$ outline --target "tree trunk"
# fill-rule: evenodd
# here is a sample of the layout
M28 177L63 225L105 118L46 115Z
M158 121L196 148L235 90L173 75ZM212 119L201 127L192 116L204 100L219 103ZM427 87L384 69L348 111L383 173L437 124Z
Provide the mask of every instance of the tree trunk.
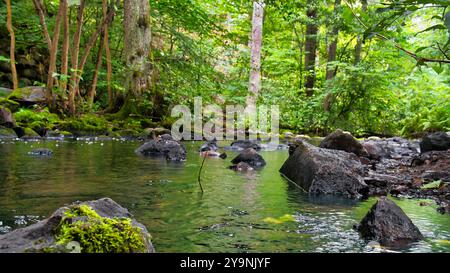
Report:
M360 63L363 43L363 37L360 36L362 35L358 35L358 36L357 42L355 47L354 64L356 65ZM368 4L367 0L361 0L362 7L362 11L365 12L367 11Z
M334 7L334 16L333 25L332 36L332 40L328 49L328 58L327 63L326 80L330 80L334 78L336 69L331 65L329 64L336 60L336 55L338 39L339 31L339 25L338 20L340 4L341 4L341 0L335 0Z
M148 0L124 0L124 27L125 31L124 48L124 54L127 71L127 76L124 84L126 92L125 102L122 108L119 112L120 115L125 117L132 113L136 114L138 105L143 93L151 88L151 78L152 66L149 59L151 44L151 29L150 6Z
M69 33L70 35L69 20L69 9L68 0L64 0L63 22L64 29L63 34L64 37L63 42L62 48L61 63L61 75L65 77L65 78L60 81L60 87L63 92L67 89L68 73L68 62L69 46L70 40Z
M93 102L95 97L97 84L98 80L98 73L102 62L102 58L103 44L104 46L103 40L100 40L99 43L99 47L97 57L96 64L94 72L93 79L92 83L91 88L88 94L88 107L90 111L92 108Z
M7 8L7 28L10 35L10 57L11 71L12 75L13 89L17 89L18 87L18 80L16 68L15 63L15 36L12 24L12 15L11 2L10 0L6 0Z
M45 18L44 12L41 1L39 0L33 0L34 5L39 17L40 22L43 33L48 46L49 51L50 51L52 43L51 40L46 23Z
M260 0L253 2L252 29L251 43L250 47L251 53L251 64L249 83L249 94L246 103L250 110L256 110L256 104L261 87L261 52L262 42L263 28L264 6L264 2Z
M52 40L52 44L50 49L50 53L49 66L47 77L47 90L46 97L48 105L53 105L53 94L52 94L54 83L53 73L56 72L56 64L58 48L58 45L60 33L61 20L63 13L64 9L64 0L60 0L60 4L56 18L54 32Z
M114 98L111 86L112 73L111 56L110 48L109 44L108 23L104 28L104 42L103 40L104 45L106 58L107 76L107 84L108 98L108 102L109 108L113 108ZM107 0L102 0L102 3L103 17L107 17Z
M72 69L71 74L69 90L69 109L71 114L75 114L75 90L77 90L76 84L78 83L77 78L78 80L78 61L80 41L81 33L83 22L83 15L85 4L85 0L80 0L80 4L78 8L77 21L77 28L73 40L73 45L71 53L71 65Z
M307 3L308 8L306 14L308 18L308 22L306 28L305 51L305 69L306 73L305 86L306 96L312 96L314 91L313 90L315 83L315 64L316 60L317 38L318 28L316 20L317 20L317 9L313 0L308 0Z

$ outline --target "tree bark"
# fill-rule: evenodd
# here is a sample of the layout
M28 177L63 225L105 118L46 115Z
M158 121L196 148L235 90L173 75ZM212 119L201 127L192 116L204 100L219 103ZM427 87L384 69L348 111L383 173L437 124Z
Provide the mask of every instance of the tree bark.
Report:
M69 109L72 114L75 114L75 90L77 90L76 86L78 82L78 61L80 41L81 34L83 22L83 15L85 4L85 0L80 0L80 4L78 8L77 21L77 29L74 35L73 41L73 45L71 55L71 65L72 69L71 74L69 90Z
M50 51L52 44L52 43L48 30L45 19L45 16L41 1L39 0L33 0L34 5L39 17L40 22L44 37L47 43L49 51Z
M252 32L250 48L251 52L250 76L249 81L249 94L246 102L248 108L249 106L251 111L256 109L256 104L261 88L261 54L262 42L263 28L264 6L264 1L258 0L253 2L252 28Z
M358 35L357 44L356 42L355 50L354 61L354 65L358 65L361 60L361 56L363 43L363 37L360 36L362 35ZM367 11L368 4L367 0L361 0L362 7L362 11L365 12Z
M69 33L70 35L69 20L69 9L68 0L64 0L63 22L64 29L63 34L64 39L63 40L62 50L61 61L61 73L65 78L60 81L60 87L65 93L66 88L67 90L68 74L68 68L69 46L70 40Z
M125 31L124 46L124 54L127 71L127 76L124 84L126 92L125 102L118 114L125 117L133 113L138 113L137 108L143 93L151 88L151 84L152 66L149 59L151 44L151 29L150 6L148 0L124 0L124 27Z
M339 10L341 2L341 0L335 0L334 7L334 16L333 25L332 36L332 40L328 49L328 56L327 65L326 78L327 80L331 80L334 78L336 69L331 65L329 64L336 60L336 55L338 39L339 31L339 24L337 21L339 14Z
M95 97L97 84L98 80L98 73L102 62L102 58L103 46L104 45L103 40L100 40L95 69L94 71L93 80L91 86L91 88L88 94L88 107L90 111L92 108L93 102Z
M7 28L10 35L10 59L11 71L12 75L13 89L17 89L18 87L18 80L16 67L15 62L15 36L12 24L12 13L11 2L10 0L6 0L7 8Z
M106 58L107 76L107 84L108 98L108 102L109 108L112 108L114 103L114 96L112 92L111 84L112 74L111 54L110 49L109 42L108 23L104 28L104 40L103 40L105 51ZM107 17L107 0L102 0L102 5L103 17Z
M316 60L317 40L318 27L316 22L317 18L317 9L313 0L308 0L307 3L308 8L306 14L308 18L308 22L306 28L305 51L305 69L306 73L305 86L306 95L309 97L313 95L315 82L315 64Z
M54 83L53 73L56 72L56 64L58 48L58 45L60 33L61 19L63 14L64 8L64 0L60 0L60 4L56 18L54 32L52 40L52 44L50 50L50 54L49 67L47 77L47 90L46 97L48 105L53 105L53 94L52 94Z

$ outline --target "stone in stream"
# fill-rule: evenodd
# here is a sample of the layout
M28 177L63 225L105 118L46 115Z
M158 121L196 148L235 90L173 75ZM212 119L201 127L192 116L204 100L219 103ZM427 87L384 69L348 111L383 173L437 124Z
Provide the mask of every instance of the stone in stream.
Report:
M344 151L325 149L316 147L304 141L300 141L290 146L290 155L281 168L280 171L284 176L311 194L335 195L353 199L361 199L367 197L369 189L362 176L364 172L364 168L359 161L357 156L352 153L348 153Z
M42 148L38 148L33 150L27 153L30 155L37 156L51 156L53 155L53 151L50 149Z
M258 142L250 140L237 140L233 142L232 141L230 148L234 150L244 150L250 148L251 148L257 151L261 150L261 146Z
M347 151L345 152L353 153L359 156L368 156L367 152L359 141L356 140L351 134L338 129L334 132L328 135L320 144L320 148L324 148L329 149Z
M214 151L214 152L218 150L217 142L216 140L212 140L207 142L200 147L200 152L205 152Z
M57 244L57 238L55 238L55 234L62 223L67 223L72 224L78 221L85 222L87 216L79 217L68 217L65 212L78 208L82 205L88 206L97 213L99 217L112 219L123 218L127 218L131 219L131 225L139 232L139 236L142 241L144 247L137 252L143 252L150 253L154 252L154 248L150 240L150 235L145 226L135 220L132 214L127 210L109 198L103 198L98 200L83 202L76 202L66 207L62 207L57 210L48 218L37 223L24 228L21 228L0 236L0 253L13 253L36 252L68 252L71 250L63 246ZM89 223L84 227L89 229ZM75 241L73 244L77 244Z
M421 240L424 238L420 231L412 222L410 218L392 201L382 196L374 205L356 228L364 239L378 241L381 245L388 246L398 246Z
M435 133L429 134L424 137L420 143L420 147L421 153L423 153L431 151L435 151L446 150L450 149L450 135L444 132L437 132Z
M254 149L250 148L248 148L243 151L231 161L233 164L237 164L241 162L245 162L253 168L255 168L262 167L266 165L266 163L262 156L257 153Z
M248 164L249 163L243 162L239 162L238 164L230 166L229 169L236 171L243 172L253 171L255 169Z
M165 134L155 139L145 143L134 151L139 155L144 156L164 156L167 160L172 161L182 161L186 160L186 150L184 146L180 143L172 139L170 135Z

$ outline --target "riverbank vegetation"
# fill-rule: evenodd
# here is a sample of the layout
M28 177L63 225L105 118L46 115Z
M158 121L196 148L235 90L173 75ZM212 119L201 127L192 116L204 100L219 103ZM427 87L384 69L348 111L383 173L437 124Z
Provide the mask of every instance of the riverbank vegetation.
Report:
M414 137L429 131L450 131L450 3L445 0L400 0L380 1L356 0L235 1L163 0L98 0L94 1L78 0L0 1L0 107L11 110L17 127L29 128L42 135L49 131L86 134L135 135L144 134L146 128L162 127L169 128L174 120L170 115L173 106L179 104L193 105L194 97L201 96L204 103L231 104L279 104L281 129L303 133L325 135L339 127L358 136L378 135L385 136L399 135Z

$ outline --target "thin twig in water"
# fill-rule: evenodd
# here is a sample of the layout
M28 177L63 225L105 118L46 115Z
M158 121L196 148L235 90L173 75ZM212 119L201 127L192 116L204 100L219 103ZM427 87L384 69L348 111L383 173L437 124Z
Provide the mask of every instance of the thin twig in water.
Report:
M201 165L199 170L198 177L198 182L202 193L204 192L201 182L201 173L206 159L208 155L208 153L207 151L204 155L204 157Z

